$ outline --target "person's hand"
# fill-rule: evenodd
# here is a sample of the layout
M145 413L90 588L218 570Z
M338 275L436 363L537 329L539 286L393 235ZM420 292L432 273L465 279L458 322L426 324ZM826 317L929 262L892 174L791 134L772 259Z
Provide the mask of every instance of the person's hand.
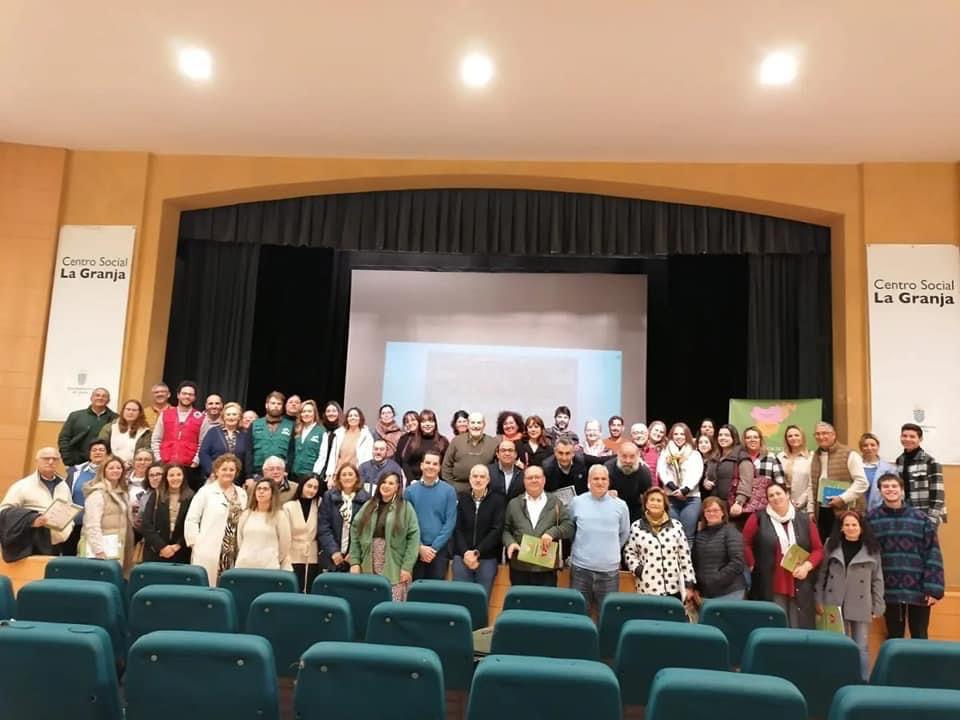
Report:
M160 549L159 555L163 558L167 559L173 557L176 551L173 545L167 545Z
M253 478L247 478L244 482L244 488L246 492L251 492L255 484Z
M511 559L518 553L520 549L520 545L516 543L513 543L508 546L507 551L507 558Z
M931 607L937 603L938 599L932 596L928 595L925 598L926 606Z
M552 536L548 533L544 533L540 539L541 550L543 554L547 553L551 544L554 540Z
M409 583L413 581L412 575L409 571L405 570L401 570L399 574L400 583Z
M612 490L608 490L608 495L611 497L616 498L620 497L617 490L610 489Z
M344 555L340 552L335 552L332 556L332 561L335 566L339 566L345 561Z
M517 460L515 463L515 466L522 471L525 469L525 464L521 461Z
M355 574L360 574L361 572L361 566L359 565L351 565L350 569L350 573Z
M793 578L800 580L805 580L812 568L809 562L804 562L795 568L793 572Z
M107 559L107 557L106 553L101 551L96 553L95 556L97 559L101 559L103 560Z
M715 482L714 482L710 480L704 480L702 484L703 488L707 490L712 490L715 486Z
M823 605L819 604L819 603L815 605L815 613L818 615L823 615L824 611Z
M696 598L696 591L691 587L686 589L685 596L685 603L694 603Z
M738 502L736 502L730 506L729 511L729 515L732 517L737 517L741 515L743 511L742 505Z
M436 555L436 551L432 547L425 545L420 546L419 556L421 561L426 563L430 563L435 559Z
M32 523L32 527L35 528L46 527L48 523L47 518L43 515L38 515Z
M476 570L479 565L479 555L477 550L469 550L464 553L463 558L464 563L470 570Z
M350 556L349 553L345 555L344 554L342 562L344 562L348 564L352 564L352 561Z
M841 496L836 496L831 498L827 504L830 507L835 509L840 508L846 508L846 503Z

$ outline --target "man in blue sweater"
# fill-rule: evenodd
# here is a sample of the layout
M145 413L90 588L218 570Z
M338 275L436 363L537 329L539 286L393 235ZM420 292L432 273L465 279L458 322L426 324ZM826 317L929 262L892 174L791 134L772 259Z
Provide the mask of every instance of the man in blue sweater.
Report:
M576 528L571 552L571 587L582 592L588 606L598 612L606 595L619 589L619 570L621 559L621 549L629 537L630 529L630 516L628 507L624 501L609 494L609 471L605 465L593 465L588 472L588 493L577 496L571 502L569 511Z
M415 510L420 528L421 545L418 559L414 567L413 574L414 579L445 579L449 560L448 543L455 528L457 499L453 487L445 481L440 480L441 458L438 452L429 449L424 455L421 465L422 478L419 482L411 484L405 494L405 498Z

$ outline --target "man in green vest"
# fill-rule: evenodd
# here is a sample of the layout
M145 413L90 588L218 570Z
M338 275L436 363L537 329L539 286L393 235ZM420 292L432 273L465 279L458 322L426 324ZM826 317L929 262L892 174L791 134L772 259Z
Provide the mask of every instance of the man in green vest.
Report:
M273 391L267 395L265 406L266 412L265 416L254 421L251 427L251 433L253 445L253 474L261 474L264 462L268 457L275 456L287 461L291 454L291 447L294 431L294 421L284 415L285 396L278 391Z
M862 514L866 511L865 495L868 485L861 455L850 448L837 442L836 430L830 423L821 422L816 425L814 436L818 447L811 460L811 490L808 502L808 514L817 523L821 538L830 537L834 519L848 508L856 510ZM847 486L844 491L821 504L820 499L820 486L825 480L838 481Z

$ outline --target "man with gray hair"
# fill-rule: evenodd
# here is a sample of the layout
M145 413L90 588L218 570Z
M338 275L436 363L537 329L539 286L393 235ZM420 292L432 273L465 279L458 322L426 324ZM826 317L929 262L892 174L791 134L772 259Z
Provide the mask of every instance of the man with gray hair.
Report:
M621 559L621 550L630 533L630 514L625 502L609 492L610 482L609 471L605 465L594 465L589 469L587 481L589 492L575 497L569 507L569 514L576 528L572 545L570 586L583 594L588 606L598 614L605 597L619 589L619 570Z
M0 504L0 539L3 543L5 559L12 561L33 554L62 555L63 544L71 535L75 524L71 521L61 528L55 528L49 525L45 512L55 500L71 505L71 491L63 477L57 475L56 468L61 456L55 447L41 447L36 455L36 471L12 484Z
M815 428L814 437L818 447L813 454L810 471L811 485L807 508L810 516L817 525L821 538L829 538L835 518L849 508L863 514L866 510L865 492L869 487L860 454L848 447L838 443L836 430L829 422L819 422ZM820 493L820 485L828 481L838 484ZM838 492L839 486L844 486L843 492Z
M442 463L442 479L453 485L457 494L470 492L469 477L471 468L476 464L490 465L496 456L498 438L485 434L485 417L479 412L471 412L468 417L468 431L456 436L450 443Z
M71 412L65 420L58 437L59 451L65 465L70 466L86 462L90 443L97 439L102 428L117 419L118 414L109 408L110 392L101 386L91 392L90 405L86 408Z
M254 478L248 479L245 484L248 495L254 491L257 480L262 479L268 479L272 481L279 498L280 506L294 498L298 487L298 483L289 481L287 477L285 460L278 456L270 456L264 460L262 468L262 475Z

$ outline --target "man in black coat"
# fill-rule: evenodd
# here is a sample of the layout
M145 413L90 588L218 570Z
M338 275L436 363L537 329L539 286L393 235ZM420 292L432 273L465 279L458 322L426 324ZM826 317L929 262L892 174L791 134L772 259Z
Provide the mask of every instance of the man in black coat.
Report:
M562 438L555 442L553 457L544 461L543 468L546 480L545 489L550 493L564 487L573 486L578 495L587 492L587 468L583 459L576 456L574 443L570 439Z
M488 467L490 478L489 487L491 491L505 495L507 503L508 501L524 493L523 471L516 464L518 454L516 445L512 440L502 439L497 448L496 459Z
M626 503L630 514L631 523L643 515L643 505L642 496L652 485L653 480L652 473L641 460L638 447L632 442L624 442L619 445L616 457L609 459L604 463L608 470L610 479L610 492L615 494Z

